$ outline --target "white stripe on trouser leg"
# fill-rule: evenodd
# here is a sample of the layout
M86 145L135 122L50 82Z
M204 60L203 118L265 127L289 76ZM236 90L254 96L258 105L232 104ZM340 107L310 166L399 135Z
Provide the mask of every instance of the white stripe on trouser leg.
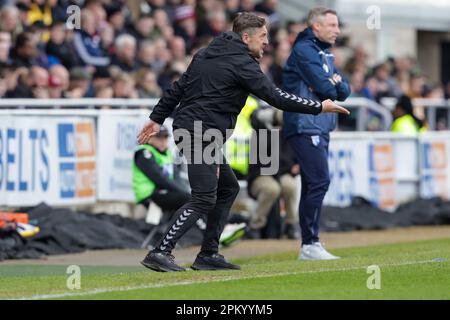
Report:
M167 246L170 242L168 241L171 240L175 237L176 233L181 227L188 218L193 212L193 210L189 209L185 209L184 211L178 218L164 238L162 243L159 248L161 251L165 251L167 247Z

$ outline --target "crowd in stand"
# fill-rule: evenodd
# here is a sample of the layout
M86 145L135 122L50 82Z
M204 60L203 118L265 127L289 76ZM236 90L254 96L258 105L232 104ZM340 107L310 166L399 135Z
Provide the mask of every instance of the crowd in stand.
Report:
M16 0L0 0L0 98L75 98L88 97L111 98L157 98L183 73L196 51L210 42L213 37L228 29L236 13L242 11L255 11L267 17L270 23L271 44L261 62L262 70L280 86L282 69L297 34L307 26L301 21L284 21L277 11L278 0ZM368 64L368 55L362 47L350 47L344 36L333 51L337 65L350 80L352 88L352 96L359 96L378 101L383 97L395 97L405 92L410 97L450 97L450 85L431 83L421 71L416 60L411 57L390 58L374 66ZM70 5L76 5L80 12L67 10ZM73 30L67 26L74 21L80 22ZM79 19L69 19L72 12L79 13Z

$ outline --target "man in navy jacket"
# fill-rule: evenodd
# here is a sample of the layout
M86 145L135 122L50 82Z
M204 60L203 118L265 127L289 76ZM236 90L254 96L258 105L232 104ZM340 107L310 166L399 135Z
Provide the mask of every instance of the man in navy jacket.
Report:
M289 112L284 112L284 133L294 150L300 163L302 187L299 211L302 234L302 247L299 259L304 260L320 260L337 258L326 251L319 241L319 223L322 203L329 186L328 155L329 133L336 128L336 114L321 114L316 116ZM322 7L312 8L308 16L308 28L299 34L293 46L292 52L283 71L283 86L286 91L315 100L322 100L327 99L343 101L350 95L350 87L348 83L339 73L334 64L334 57L328 50L335 42L340 32L336 11Z

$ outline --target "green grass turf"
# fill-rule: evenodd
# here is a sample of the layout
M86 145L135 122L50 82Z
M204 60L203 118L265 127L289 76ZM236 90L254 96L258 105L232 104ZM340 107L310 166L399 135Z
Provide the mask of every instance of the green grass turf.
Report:
M37 265L29 266L0 266L0 299L32 297L43 298L78 299L298 299L450 299L450 239L330 250L343 259L332 261L297 261L297 252L292 252L235 260L243 269L239 271L198 272L190 270L186 272L172 273L156 273L139 266L127 267L81 266L81 290L69 290L66 286L67 276L66 267ZM381 270L381 290L369 290L366 285L369 275L366 269L368 265L379 265Z

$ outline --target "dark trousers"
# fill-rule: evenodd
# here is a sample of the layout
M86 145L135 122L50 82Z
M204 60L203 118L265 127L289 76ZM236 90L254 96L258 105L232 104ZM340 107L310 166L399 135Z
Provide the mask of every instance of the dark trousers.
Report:
M307 245L319 241L319 227L322 203L329 186L330 182L328 166L328 146L329 138L322 136L316 137L304 134L300 134L289 138L289 142L294 150L300 166L301 182L302 183L299 210L299 218L302 235L302 243Z
M239 191L239 184L231 168L226 162L222 155L223 163L205 164L207 163L195 164L190 164L188 158L188 176L191 188L191 199L185 204L177 210L172 219L169 227L165 234L156 245L154 251L160 251L171 252L175 246L177 241L194 225L200 217L207 221L207 225L204 238L202 245L201 252L210 254L218 252L219 240L221 234L227 222L230 209Z
M159 206L163 212L174 212L190 200L190 194L186 192L174 191L170 191L165 193L161 193L157 191L155 191L150 200Z

